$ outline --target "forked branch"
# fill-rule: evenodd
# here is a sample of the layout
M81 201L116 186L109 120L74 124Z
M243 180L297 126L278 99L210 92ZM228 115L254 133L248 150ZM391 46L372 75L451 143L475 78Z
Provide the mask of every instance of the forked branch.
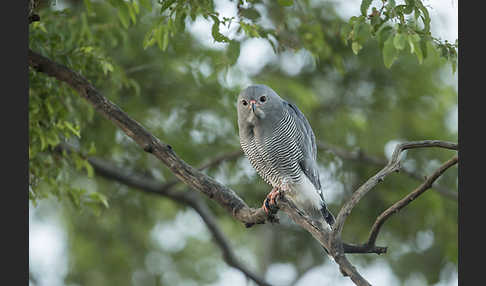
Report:
M413 191L409 194L394 204L382 213L378 217L371 229L368 241L365 245L374 246L379 232L384 222L394 214L398 212L426 191L431 188L433 183L450 167L458 163L458 156L455 156L446 162L442 165L418 187Z
M336 218L336 222L334 226L333 236L336 238L340 237L346 218L348 217L352 210L367 193L379 183L383 181L390 173L400 171L400 156L403 151L416 148L436 147L454 150L458 150L458 144L452 142L448 142L435 140L424 140L422 141L405 142L397 145L388 164L376 174L365 182L362 186L358 188L340 210Z

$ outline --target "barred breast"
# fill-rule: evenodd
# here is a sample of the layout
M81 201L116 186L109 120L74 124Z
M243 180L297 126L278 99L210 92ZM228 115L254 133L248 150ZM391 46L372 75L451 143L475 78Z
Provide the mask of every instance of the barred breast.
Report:
M296 132L297 128L296 123L287 111L286 111L282 117L270 133L263 133L256 129L253 133L253 136L249 136L244 139L240 137L240 143L251 164L265 181L274 187L280 186L281 182L285 179L290 183L301 182L302 172L299 163L303 159L303 154L298 145L299 140L300 132Z

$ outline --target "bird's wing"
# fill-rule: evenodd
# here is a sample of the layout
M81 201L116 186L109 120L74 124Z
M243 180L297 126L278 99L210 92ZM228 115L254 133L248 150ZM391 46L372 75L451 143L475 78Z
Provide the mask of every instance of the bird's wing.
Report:
M298 109L296 105L288 102L284 102L284 107L287 108L290 114L294 119L296 123L297 127L297 132L300 134L296 134L299 141L298 143L303 153L303 160L299 163L304 173L309 179L319 192L319 194L322 198L321 186L318 169L316 164L317 152L317 148L316 143L315 136L310 125L308 121L302 112Z

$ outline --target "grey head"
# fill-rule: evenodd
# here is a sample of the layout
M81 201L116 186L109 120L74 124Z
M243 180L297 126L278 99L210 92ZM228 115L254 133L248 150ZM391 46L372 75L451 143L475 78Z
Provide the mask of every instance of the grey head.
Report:
M278 119L282 117L284 113L284 107L283 105L285 101L273 90L269 86L259 84L257 85L252 85L243 90L239 95L237 100L238 120L240 131L255 127L274 124Z

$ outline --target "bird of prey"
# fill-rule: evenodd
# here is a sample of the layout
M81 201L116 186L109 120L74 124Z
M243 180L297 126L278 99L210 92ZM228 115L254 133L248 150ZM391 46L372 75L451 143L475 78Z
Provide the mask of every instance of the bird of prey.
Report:
M308 121L301 111L293 104L281 98L274 90L264 85L251 85L240 93L237 100L238 122L240 142L242 148L257 173L269 184L273 187L271 192L267 195L262 207L268 214L275 203L275 199L281 191L291 198L297 206L312 218L319 221L323 218L330 227L334 222L334 217L328 209L324 200L316 161L317 151L315 136Z

